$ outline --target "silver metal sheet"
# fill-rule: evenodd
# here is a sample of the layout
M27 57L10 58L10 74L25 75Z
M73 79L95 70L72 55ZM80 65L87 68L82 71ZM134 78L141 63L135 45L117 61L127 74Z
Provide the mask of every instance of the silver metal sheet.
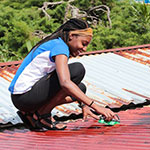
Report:
M104 91L111 94L117 98L120 99L120 98L124 100L129 102L131 101L135 103L144 102L146 97L150 97L150 89L149 85L150 81L150 68L147 66L139 63L132 60L127 59L121 56L117 55L113 53L108 53L106 54L85 56L83 56L77 59L76 57L69 62L73 62L77 61L83 63L86 69L86 75L83 82L87 83L88 88L90 88L90 93L86 93L92 97L91 93L96 93L93 91L97 91L97 93L104 93ZM114 101L109 99L111 104L112 103L117 103ZM128 91L132 91L138 93L136 94L132 94L134 93ZM145 96L145 97L140 96L142 95ZM93 95L94 98L96 96L94 95ZM103 90L99 90L99 88L101 89Z
M138 62L134 61L113 53L102 53L104 54L89 55L70 59L68 63L75 62L82 62L86 69L86 73L85 77L83 81L87 87L87 95L92 98L96 100L97 104L104 106L120 107L124 105L130 104L131 102L135 104L144 103L146 99L150 98L150 89L149 85L150 81L150 69L148 65L145 65ZM10 94L8 90L8 85L9 87L10 82L1 77L0 78L0 88L1 86L0 95L0 123L5 124L9 122L13 124L22 123L16 113L17 109L13 105L10 98ZM67 104L57 107L52 111L52 115L64 116L68 116L72 113L77 113L77 114L81 113L81 109L79 108L77 103L73 102L75 103ZM146 53L150 53L147 50ZM139 50L142 51L144 50Z
M9 82L6 80L0 77L0 90L1 88L0 93L0 124L5 124L10 123L14 124L21 123L21 121L17 114L16 113L17 110L12 103L10 96L10 91L9 93L8 89L10 82Z

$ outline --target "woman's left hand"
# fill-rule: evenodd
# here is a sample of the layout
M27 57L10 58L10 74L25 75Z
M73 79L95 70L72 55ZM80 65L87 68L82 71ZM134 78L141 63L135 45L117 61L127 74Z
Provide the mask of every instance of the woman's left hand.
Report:
M82 107L83 118L84 122L86 120L88 116L90 116L98 120L100 118L98 116L91 112L90 108L86 105Z

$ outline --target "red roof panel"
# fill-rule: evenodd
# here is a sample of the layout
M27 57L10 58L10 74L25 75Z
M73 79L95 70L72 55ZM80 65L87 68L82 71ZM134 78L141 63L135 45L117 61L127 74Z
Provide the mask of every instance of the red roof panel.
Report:
M106 126L98 123L96 120L90 119L86 122L79 120L75 122L69 123L67 129L63 131L56 131L36 132L32 132L25 129L16 129L12 131L8 130L4 130L4 131L0 133L0 149L4 150L5 149L18 150L22 149L26 150L27 149L38 150L42 149L63 150L69 149L70 150L85 150L83 149L101 150L149 150L150 144L150 136L149 138L150 130L150 120L149 118L150 114L149 112L150 108L146 106L145 108L133 110L130 110L118 113L120 117L121 121L120 125L110 126Z

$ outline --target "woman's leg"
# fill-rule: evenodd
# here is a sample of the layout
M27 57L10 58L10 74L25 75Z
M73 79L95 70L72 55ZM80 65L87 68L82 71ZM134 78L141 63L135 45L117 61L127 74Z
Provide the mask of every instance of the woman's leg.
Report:
M18 95L12 95L12 100L15 106L20 110L26 112L35 112L35 111L40 109L41 110L44 106L52 103L53 107L52 105L51 108L54 108L54 105L55 105L71 102L73 100L70 98L65 96L68 96L64 91L63 92L60 86L58 77L56 71L54 71L54 73L50 75L48 75L39 80L33 87L30 91L24 94ZM80 63L71 63L73 64L69 64L69 67L71 79L75 84L79 85L79 84L82 80L85 74L85 70L82 64ZM55 104L54 104L53 103L53 99L55 99ZM57 102L56 104L56 100L60 102ZM82 88L81 89L82 91ZM46 110L47 112L47 109Z
M40 108L38 110L40 114L50 113L52 110L54 108L59 105L73 102L77 99L70 97L72 96L68 96L68 94L66 94L64 90L61 89L54 97L50 99L51 100L47 102L49 103L47 103ZM85 94L86 92L86 87L83 83L79 83L81 84L78 84L78 86Z
M22 111L22 113L30 112L33 113L36 111L37 112L41 115L46 114L50 114L53 108L57 106L62 104L74 102L73 101L76 99L69 96L68 95L60 86L56 71L54 73L50 75L50 78L49 75L48 75L39 80L33 87L30 91L24 94L18 95L12 95L12 99L15 106ZM74 83L78 85L81 90L85 93L86 91L86 86L82 83L81 82L85 74L85 70L82 64L78 63L71 63L73 64L69 64L69 67L71 79ZM50 123L49 123L44 119L40 119L40 122L48 127L52 127L54 126ZM30 120L31 123L34 128L34 123L32 122L32 118L31 116L27 116L28 120ZM37 113L35 114L33 114L33 118L37 120L38 118ZM65 127L60 124L56 126L59 128Z
M67 103L73 102L75 99L71 97L66 93L65 92L63 89L61 89L58 78L57 74L56 73L51 77L50 81L50 85L51 87L49 88L51 93L50 99L47 103L47 104L44 105L38 110L41 111L41 114L44 110L44 112L49 111L49 112L56 106ZM85 74L85 70L84 66L80 63L71 63L73 64L69 64L69 68L71 80L76 84L77 84L80 89L85 93L86 91L86 86L82 83L81 82Z
M53 108L54 108L59 105L73 102L75 99L76 101L76 99L69 96L67 96L67 95L63 89L61 89L48 103L44 105L36 111L38 111L38 114L42 115L45 114L50 114ZM85 94L86 91L86 86L82 83L81 82L78 86ZM40 121L43 125L47 125L46 126L51 128L52 127L51 124L50 124L46 121L44 120L46 119L41 119ZM56 128L60 129L66 127L62 124L58 124L57 123ZM33 116L37 121L38 117L36 114L35 114ZM50 119L51 120L54 122L55 121L52 116Z

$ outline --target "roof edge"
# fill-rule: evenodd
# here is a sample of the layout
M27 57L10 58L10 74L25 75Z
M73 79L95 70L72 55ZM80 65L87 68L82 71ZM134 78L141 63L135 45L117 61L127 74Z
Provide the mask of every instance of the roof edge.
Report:
M112 52L123 51L127 50L131 50L141 48L149 48L150 46L150 44L143 44L145 45L132 46L120 48L111 49L99 50L88 52L80 53L79 56L87 55L94 54L98 54Z
M112 52L120 51L131 50L141 48L149 48L150 46L150 44L143 44L145 45L132 46L120 48L110 49L101 50L97 50L93 51L80 53L79 56L88 55L94 54L98 54ZM18 60L20 61L16 61L4 62L0 62L0 67L8 66L21 64L23 60Z
M21 64L23 60L18 60L20 61L16 61L4 62L0 63L0 67L8 66Z

